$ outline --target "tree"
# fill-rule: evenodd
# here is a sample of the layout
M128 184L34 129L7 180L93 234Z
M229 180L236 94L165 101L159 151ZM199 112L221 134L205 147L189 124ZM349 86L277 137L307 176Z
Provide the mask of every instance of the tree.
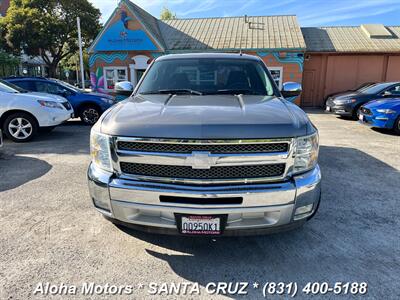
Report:
M79 16L81 20L82 38L83 46L86 47L92 42L101 28L99 20L101 15L99 10L92 5L88 0L11 0L10 7L5 17L0 20L0 22L5 32L5 39L9 46L19 53L22 51L28 55L35 56L41 56L49 68L49 75L53 78L56 74L56 70L59 63L62 59L71 55L78 51L77 32L76 18Z
M160 15L160 19L163 20L172 20L177 18L176 15L176 13L174 13L168 9L169 8L164 7Z
M68 56L64 58L60 61L60 66L65 69L68 70L75 70L80 68L79 61L79 53L75 53ZM86 75L85 77L88 78L90 77L89 56L89 55L85 48L83 51L83 59L84 67Z

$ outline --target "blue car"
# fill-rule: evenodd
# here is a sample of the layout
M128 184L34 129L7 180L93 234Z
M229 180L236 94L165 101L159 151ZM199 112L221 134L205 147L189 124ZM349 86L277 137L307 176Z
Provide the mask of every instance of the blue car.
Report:
M71 104L74 110L75 115L80 117L85 124L91 125L95 124L103 112L113 105L115 101L114 97L104 94L90 92L86 92L67 83L56 79L50 79L39 77L10 77L4 79L28 91L55 94L65 97Z
M361 107L359 116L359 120L364 124L374 127L380 128L393 129L396 134L400 135L400 98L392 98L390 99L385 99L372 101Z

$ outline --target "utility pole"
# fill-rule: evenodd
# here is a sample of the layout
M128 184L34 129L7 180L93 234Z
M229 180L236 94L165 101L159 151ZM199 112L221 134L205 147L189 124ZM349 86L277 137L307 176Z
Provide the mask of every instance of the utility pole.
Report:
M80 57L80 66L81 72L82 88L84 91L85 87L84 68L83 59L82 45L81 30L80 23L80 19L81 18L77 17L78 36L79 51Z
M76 70L76 82L78 85L79 81L79 69L78 62L79 64L78 60L80 59L76 58L75 62Z

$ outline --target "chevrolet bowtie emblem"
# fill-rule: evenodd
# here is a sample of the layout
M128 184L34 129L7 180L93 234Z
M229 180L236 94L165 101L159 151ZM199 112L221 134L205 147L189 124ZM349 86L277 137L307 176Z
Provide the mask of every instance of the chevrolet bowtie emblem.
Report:
M185 166L190 166L194 169L209 169L213 166L215 166L218 159L218 157L214 157L210 156L210 152L192 152L192 155L187 157L185 161Z

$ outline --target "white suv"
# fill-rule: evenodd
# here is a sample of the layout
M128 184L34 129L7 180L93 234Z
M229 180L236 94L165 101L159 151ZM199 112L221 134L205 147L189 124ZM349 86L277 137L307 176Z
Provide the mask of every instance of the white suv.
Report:
M40 128L45 131L50 131L56 126L64 122L73 116L73 109L69 102L63 97L39 93L29 93L14 85L0 79L0 128L2 128L5 136L15 142L26 142L32 139Z

